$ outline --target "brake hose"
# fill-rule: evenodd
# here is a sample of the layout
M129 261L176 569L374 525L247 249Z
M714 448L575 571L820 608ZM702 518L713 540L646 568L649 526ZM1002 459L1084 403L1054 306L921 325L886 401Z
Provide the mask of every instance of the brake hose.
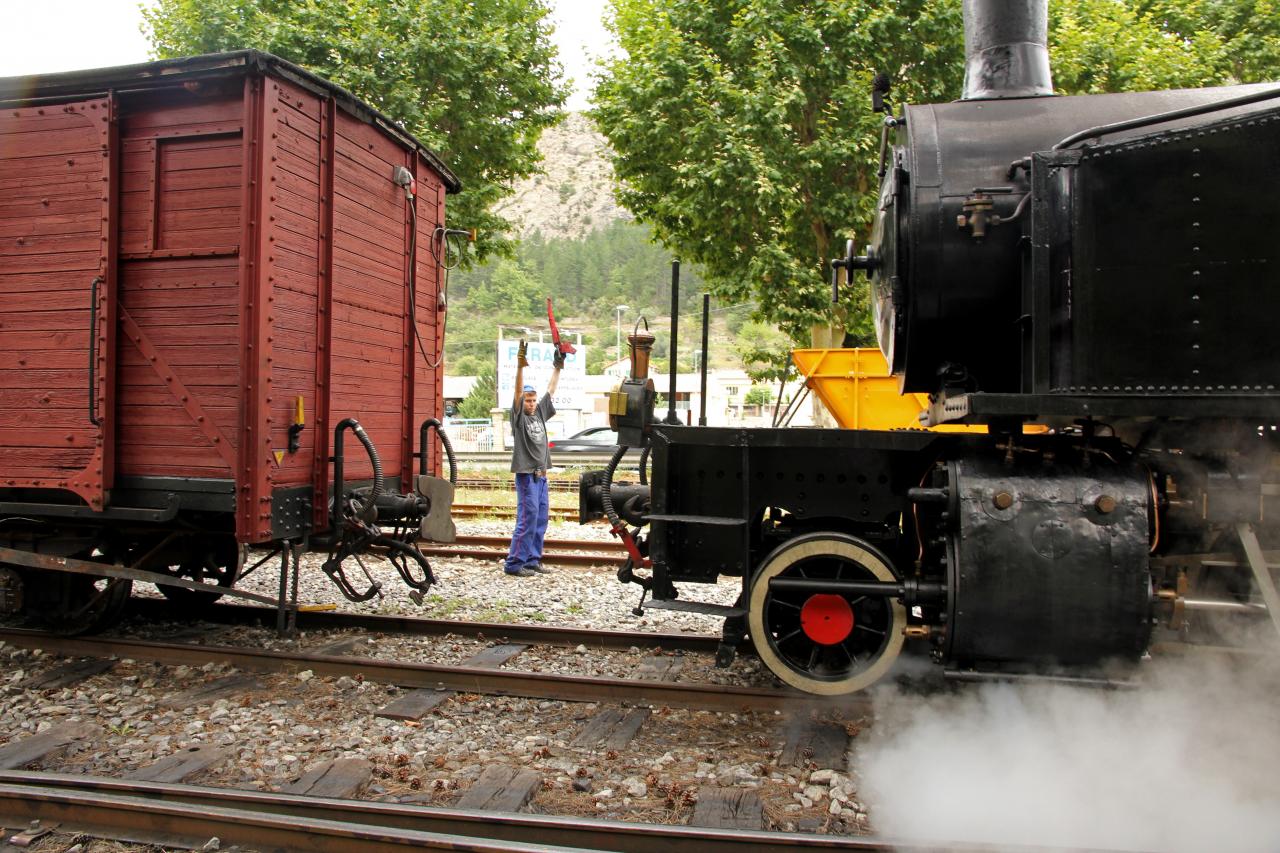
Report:
M366 450L373 470L373 484L367 503L362 507L359 517L364 523L371 523L376 520L377 512L376 501L383 491L384 479L380 458L372 442L358 421L353 418L346 418L335 427L334 448L334 497L335 515L343 497L345 452L343 446L343 431L349 427Z
M605 472L605 476L602 485L601 499L603 508L611 524L615 530L625 530L625 526L614 508L611 496L611 487L615 470L627 451L627 446L619 446L615 451Z
M449 482L456 485L457 473L456 461L451 442L444 430L440 421L433 417L424 421L420 428L419 474L428 475L427 464L427 436L430 429L434 427L442 443L449 465Z

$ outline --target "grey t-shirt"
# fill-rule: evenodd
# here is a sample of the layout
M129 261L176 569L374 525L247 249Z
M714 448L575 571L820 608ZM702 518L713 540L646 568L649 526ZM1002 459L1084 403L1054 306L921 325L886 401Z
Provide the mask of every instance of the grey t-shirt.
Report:
M545 424L546 420L554 416L556 411L548 394L544 394L539 400L533 415L526 415L522 399L514 404L511 414L511 419L513 438L513 456L510 470L514 473L531 473L537 470L547 471L551 465Z

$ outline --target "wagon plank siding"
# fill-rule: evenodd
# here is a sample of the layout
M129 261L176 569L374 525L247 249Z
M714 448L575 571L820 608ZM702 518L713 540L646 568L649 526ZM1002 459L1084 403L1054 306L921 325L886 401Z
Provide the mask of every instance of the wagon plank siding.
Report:
M319 114L319 97L282 81L277 81L277 110L265 118L274 144L270 175L271 194L263 201L271 250L268 261L273 288L273 348L269 438L272 448L286 449L297 398L302 397L306 424L297 453L285 453L271 476L275 488L302 485L311 481L314 439L316 403L316 340L317 304L321 259L320 192L322 152L319 123L304 113ZM286 186L281 179L287 175L290 179Z
M153 99L127 112L123 120L126 186L139 189L122 196L121 223L124 245L132 254L121 263L120 302L165 365L161 371L126 338L119 347L118 468L124 476L234 477L227 454L236 452L240 412L239 279L237 257L201 258L172 257L173 251L211 252L237 246L240 241L242 168L242 105L239 97L210 98L177 93ZM223 446L220 451L209 438L212 431ZM199 424L196 417L206 417L211 423Z
M430 249L433 230L442 222L441 175L399 136L347 110L345 96L277 77L269 56L204 71L183 69L167 82L134 69L122 71L114 122L103 122L107 109L85 121L83 102L27 109L22 127L0 120L0 368L0 475L41 477L62 488L89 465L112 472L88 419L88 283L99 270L108 271L112 315L103 327L114 337L108 364L116 397L106 406L117 472L124 477L172 476L236 481L236 538L255 543L280 535L273 513L281 489L313 483L314 521L323 524L329 432L341 417L358 417L377 446L389 477L409 471L418 419L438 414L440 373L415 354L414 322L432 358L438 349L437 268ZM396 166L410 166L418 185L417 233L411 235L408 201L391 176ZM299 399L307 417L298 453L284 451ZM28 431L31 413L56 425L20 448L7 446ZM348 456L349 477L368 477L369 465L358 450ZM406 317L415 278L417 317ZM64 420L83 429L68 434L55 427Z
M443 419L442 381L443 373L442 354L443 312L438 312L439 282L439 268L430 250L435 228L444 225L444 190L438 177L421 156L415 156L415 169L419 190L417 209L417 261L415 273L417 327L430 360L429 364L414 348L414 423L419 424L427 418ZM428 454L429 470L438 474L441 469L442 450L433 434Z
M89 326L93 280L107 281L97 292L99 308L110 285L113 245L108 213L114 194L115 155L109 118L112 109L109 99L96 98L74 103L7 109L0 113L0 237L0 305L8 311L0 324L0 393L10 396L33 390L80 396L79 408L43 407L39 429L0 427L0 477L7 485L70 489L94 506L100 506L110 478L109 428L93 424L88 413L110 410L110 388L101 372L90 386L90 346L105 348L110 342L109 313L103 312L92 331Z

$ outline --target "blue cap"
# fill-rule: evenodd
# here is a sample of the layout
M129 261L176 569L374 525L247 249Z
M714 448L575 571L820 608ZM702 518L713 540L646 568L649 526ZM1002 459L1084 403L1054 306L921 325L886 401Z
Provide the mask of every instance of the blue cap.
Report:
M522 391L524 393L536 393L536 390L534 386L529 384L524 384Z

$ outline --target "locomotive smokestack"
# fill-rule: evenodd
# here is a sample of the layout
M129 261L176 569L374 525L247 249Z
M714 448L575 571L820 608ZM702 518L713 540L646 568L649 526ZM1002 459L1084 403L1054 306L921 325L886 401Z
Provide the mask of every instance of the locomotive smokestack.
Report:
M963 9L966 64L962 100L993 99L1053 95L1047 43L1047 0L964 0Z

